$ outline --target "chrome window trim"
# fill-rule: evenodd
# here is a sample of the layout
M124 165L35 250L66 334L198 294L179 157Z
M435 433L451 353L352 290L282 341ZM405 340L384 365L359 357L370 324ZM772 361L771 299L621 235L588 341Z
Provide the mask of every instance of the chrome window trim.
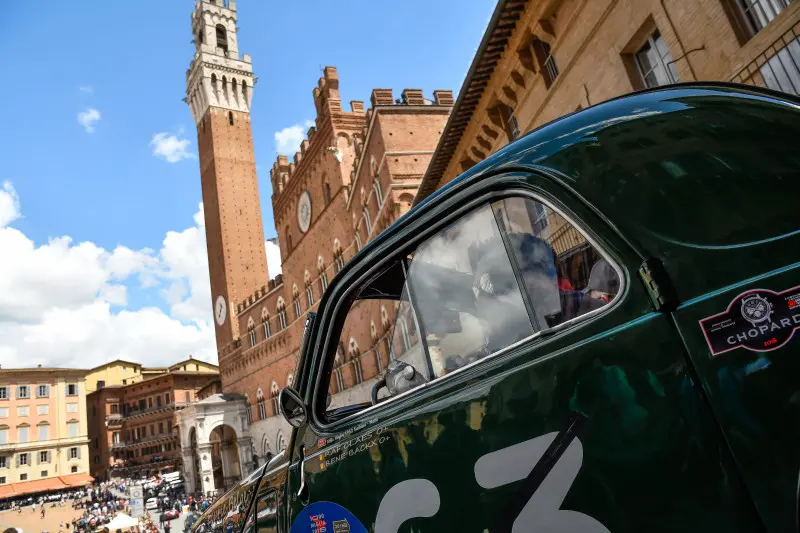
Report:
M337 428L359 417L371 414L383 407L438 385L444 380L473 368L477 365L504 355L521 345L535 341L539 337L549 337L580 322L584 322L615 309L620 303L628 289L628 280L625 275L625 271L613 256L604 248L599 245L596 239L571 217L562 210L553 205L553 201L531 190L514 188L496 192L490 192L469 203L463 210L458 210L454 216L444 218L431 235L414 246L414 250L444 228L452 224L485 205L491 206L492 202L510 198L527 198L541 203L560 215L582 235L612 267L620 279L620 287L616 295L607 305L566 321L554 327L538 331L527 337L444 375L433 379L425 384L354 413L340 420L326 424L318 415L315 408L318 402L323 373L319 372L315 379L310 410L309 424L317 434L324 435L336 432ZM396 252L388 257L392 258L397 256ZM384 261L375 266L383 265Z

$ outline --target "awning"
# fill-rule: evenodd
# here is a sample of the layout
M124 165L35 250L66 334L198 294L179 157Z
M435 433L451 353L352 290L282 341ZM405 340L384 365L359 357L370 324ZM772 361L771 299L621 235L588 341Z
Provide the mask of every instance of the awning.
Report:
M11 498L37 493L72 489L82 487L93 482L93 477L85 473L78 473L69 475L44 479L4 485L0 486L0 499Z
M5 489L4 493L0 493L4 498L17 497L34 493L45 492L60 490L67 488L59 477L47 478L49 479L36 480L18 483L14 483L0 487L0 489Z
M73 488L84 487L84 486L92 483L94 479L91 475L84 473L78 473L62 476L60 476L60 480L69 488Z

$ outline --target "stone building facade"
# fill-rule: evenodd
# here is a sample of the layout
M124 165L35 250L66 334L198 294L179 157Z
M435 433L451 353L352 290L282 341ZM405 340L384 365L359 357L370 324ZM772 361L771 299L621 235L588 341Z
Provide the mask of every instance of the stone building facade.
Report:
M92 392L86 396L86 410L88 425L91 476L103 480L115 477L139 477L178 468L181 458L180 442L176 430L178 412L198 400L198 391L218 379L219 373L211 367L207 370L183 369L183 364L178 364L157 376L126 385L108 385Z
M191 20L197 51L187 74L187 100L196 121L221 383L226 394L243 395L255 452L261 462L285 448L289 430L277 412L278 390L292 383L302 329L308 312L315 310L323 291L343 265L365 244L409 209L454 102L452 91L437 90L427 99L421 89L405 89L396 99L391 89L373 89L368 110L363 101L352 101L343 109L336 67L326 67L312 92L317 116L294 157L279 156L270 170L274 219L282 258L282 274L269 279L266 267L249 113L253 90L250 57L239 60L235 37L236 3L219 1L197 3ZM388 363L388 349L384 337L393 320L394 309L363 309L363 318L342 341L332 394L345 394L373 377Z
M697 0L692 2L661 0L500 0L483 38L415 201L418 202L515 138L561 116L635 90L671 83L713 80L757 85L800 95L800 2L788 0Z
M89 474L89 454L87 432L85 370L60 368L38 368L1 370L0 375L0 500L31 496L38 493L80 487L92 480Z

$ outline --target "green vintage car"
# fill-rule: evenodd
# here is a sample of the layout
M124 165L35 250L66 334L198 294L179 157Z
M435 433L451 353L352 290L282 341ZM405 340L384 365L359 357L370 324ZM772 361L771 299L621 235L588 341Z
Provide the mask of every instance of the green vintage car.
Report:
M706 83L672 86L624 96L557 120L515 141L433 195L372 241L339 273L309 321L294 384L280 393L281 410L294 429L286 454L275 459L206 511L194 531L297 532L583 532L797 532L800 471L800 333L800 222L800 99L751 87ZM357 377L363 357L348 364L348 321L378 307L388 334L374 348L380 366L381 347L390 355L378 378L351 389L341 388L341 372L350 366Z

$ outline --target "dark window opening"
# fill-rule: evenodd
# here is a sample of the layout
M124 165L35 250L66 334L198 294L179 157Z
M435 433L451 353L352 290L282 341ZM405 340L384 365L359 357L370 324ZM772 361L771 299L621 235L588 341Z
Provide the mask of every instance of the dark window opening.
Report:
M224 26L220 24L216 26L216 43L217 47L222 49L223 53L227 55L228 49L227 32Z
M229 111L228 117L229 125L234 125L234 120L232 112Z
M547 88L551 86L559 74L557 65L549 44L534 37L532 44L533 54L541 72Z

